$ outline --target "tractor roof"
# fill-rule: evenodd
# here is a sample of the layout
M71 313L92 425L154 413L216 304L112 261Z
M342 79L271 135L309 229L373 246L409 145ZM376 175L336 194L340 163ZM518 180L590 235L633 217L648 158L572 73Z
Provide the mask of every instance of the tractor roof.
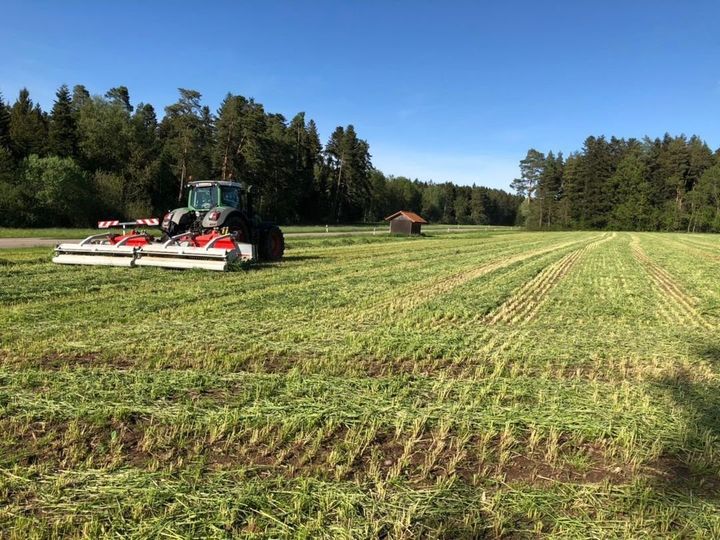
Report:
M196 187L207 187L215 185L230 187L234 187L244 189L245 185L241 183L232 181L214 180L207 180L203 181L197 181L189 182L187 186Z

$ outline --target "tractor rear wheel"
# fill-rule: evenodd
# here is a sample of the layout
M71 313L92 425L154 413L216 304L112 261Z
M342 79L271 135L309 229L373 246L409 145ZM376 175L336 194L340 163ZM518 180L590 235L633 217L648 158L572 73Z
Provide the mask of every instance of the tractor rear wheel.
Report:
M260 240L259 251L260 259L268 261L278 261L282 259L285 247L283 234L279 227L275 226L272 226L267 229L262 231Z

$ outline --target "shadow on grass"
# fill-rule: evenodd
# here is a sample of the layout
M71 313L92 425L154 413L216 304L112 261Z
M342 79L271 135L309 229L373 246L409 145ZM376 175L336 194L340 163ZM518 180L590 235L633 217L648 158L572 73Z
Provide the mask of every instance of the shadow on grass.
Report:
M656 381L662 392L666 393L681 411L685 421L685 430L679 436L673 447L665 451L660 458L656 468L661 472L656 489L668 490L720 501L720 384L713 380L699 380L689 369L680 369L674 375L665 377ZM720 343L710 343L697 348L695 354L700 358L711 364L716 373L720 368Z
M244 271L256 271L276 267L281 267L284 262L298 262L322 259L325 257L315 256L285 256L282 260L273 262L267 261L254 261L256 262L245 261L233 263L229 266L229 271L235 272Z

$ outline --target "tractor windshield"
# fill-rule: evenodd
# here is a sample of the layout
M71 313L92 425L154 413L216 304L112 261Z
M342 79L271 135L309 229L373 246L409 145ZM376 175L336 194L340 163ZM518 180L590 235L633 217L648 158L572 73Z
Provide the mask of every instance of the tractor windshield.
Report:
M194 187L191 193L190 206L197 210L208 210L211 208L216 206L216 189L212 186L205 187Z

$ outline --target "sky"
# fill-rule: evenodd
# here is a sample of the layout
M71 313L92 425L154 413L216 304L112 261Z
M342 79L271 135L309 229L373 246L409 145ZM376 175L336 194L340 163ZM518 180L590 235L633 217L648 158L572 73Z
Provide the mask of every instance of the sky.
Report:
M567 153L578 150L588 135L628 137L697 134L715 150L720 144L720 1L495 1L296 1L168 2L0 1L0 92L12 103L23 86L44 109L51 109L58 86L83 84L94 94L104 94L110 87L126 85L134 102L153 103L160 116L165 106L177 100L177 87L196 89L214 112L227 92L255 98L269 111L291 117L301 110L316 121L324 141L337 125L353 124L360 137L369 141L373 164L388 175L508 188L528 148Z

